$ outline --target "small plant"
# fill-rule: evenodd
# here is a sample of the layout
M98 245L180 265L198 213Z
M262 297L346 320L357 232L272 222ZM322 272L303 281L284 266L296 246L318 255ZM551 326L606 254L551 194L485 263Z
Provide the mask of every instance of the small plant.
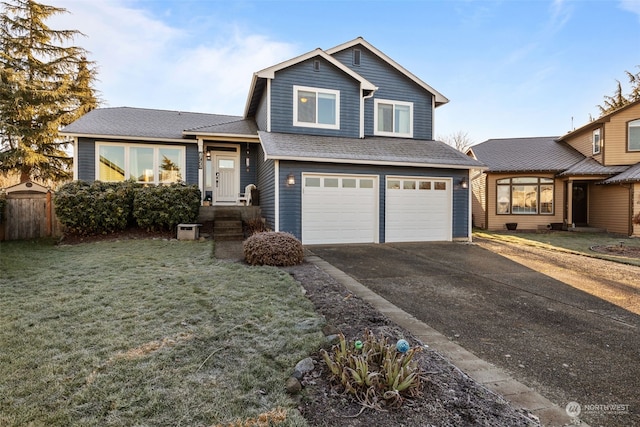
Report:
M245 221L245 225L247 233L250 236L257 233L265 232L270 231L267 226L264 218L256 216Z
M425 375L414 359L414 355L419 351L421 347L414 347L403 353L399 352L394 344L390 344L386 337L376 338L371 332L366 330L362 341L348 342L344 336L340 334L339 343L333 346L329 352L321 350L322 357L330 370L332 381L341 384L344 388L344 392L351 394L365 407L380 409L384 406L396 408L402 405L406 397L416 397L420 395L422 382Z
M263 232L254 234L246 239L243 245L243 249L246 262L251 265L288 266L297 265L302 263L304 259L304 250L301 242L297 239L292 234L284 232Z

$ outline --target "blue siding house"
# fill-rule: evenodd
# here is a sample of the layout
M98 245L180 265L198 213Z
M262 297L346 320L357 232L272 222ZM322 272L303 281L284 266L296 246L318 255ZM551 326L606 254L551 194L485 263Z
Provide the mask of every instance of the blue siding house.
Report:
M130 179L151 184L161 184L180 180L198 185L202 191L204 203L220 206L236 205L246 186L253 184L258 188L261 213L271 229L293 233L305 244L471 240L471 196L469 188L469 171L483 164L434 139L433 119L436 108L447 103L448 99L363 39L359 38L327 50L317 49L255 73L252 80L243 116L233 116L131 108L98 108L65 128L62 133L74 139L75 147L74 175L75 179L112 181Z

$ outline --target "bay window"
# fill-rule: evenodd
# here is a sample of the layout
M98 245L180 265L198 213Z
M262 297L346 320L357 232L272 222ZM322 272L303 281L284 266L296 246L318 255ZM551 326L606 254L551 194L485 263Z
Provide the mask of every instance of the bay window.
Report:
M141 183L148 183L153 184L178 182L183 179L185 166L185 147L156 146L135 144L97 143L96 150L97 154L96 165L96 179L102 181L123 181L129 179Z
M554 180L550 178L526 177L503 178L496 181L496 207L497 214L535 214L552 215L554 212Z

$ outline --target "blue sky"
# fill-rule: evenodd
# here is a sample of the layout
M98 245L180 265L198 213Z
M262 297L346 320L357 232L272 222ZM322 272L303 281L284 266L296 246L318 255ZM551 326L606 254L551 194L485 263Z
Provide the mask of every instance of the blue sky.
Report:
M100 70L97 87L106 106L126 106L242 115L253 72L317 48L327 49L361 36L451 100L436 110L435 131L437 138L464 131L475 144L491 138L561 135L588 122L591 115L596 117L604 96L613 94L617 79L627 84L625 70L638 73L640 64L640 0L511 0L351 1L115 0L42 0L46 3L65 8L71 13L48 21L53 28L81 30L86 36L76 42L90 51Z

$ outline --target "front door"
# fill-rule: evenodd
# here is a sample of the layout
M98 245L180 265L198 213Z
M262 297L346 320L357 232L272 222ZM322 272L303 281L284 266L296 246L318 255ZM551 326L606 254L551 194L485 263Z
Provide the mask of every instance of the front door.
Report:
M573 223L577 226L588 226L588 183L573 182L572 207L572 217Z
M213 170L214 202L219 203L233 203L237 201L238 194L237 181L237 176L238 170L237 165L238 161L236 156L227 154L214 154L213 159Z

